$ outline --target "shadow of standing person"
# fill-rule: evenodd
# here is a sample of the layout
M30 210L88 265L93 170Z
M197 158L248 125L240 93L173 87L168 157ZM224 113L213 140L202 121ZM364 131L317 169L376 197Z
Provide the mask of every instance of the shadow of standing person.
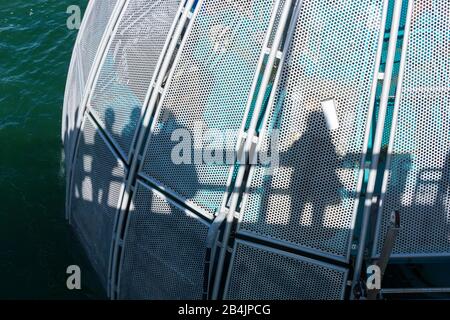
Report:
M193 162L194 151L192 141L193 134L184 124L179 122L176 116L168 109L164 110L157 127L150 138L144 169L146 175L165 187L169 188L177 193L187 200L192 200L199 193L208 188L199 181L196 165ZM182 144L184 148L178 148ZM177 133L181 133L180 137Z
M133 141L134 136L139 125L139 121L141 117L141 110L140 108L135 106L132 111L128 122L124 127L121 133L121 141L125 141L131 144Z
M308 226L314 234L318 233L322 236L329 238L333 237L335 230L326 227L324 223L327 207L341 204L341 197L340 193L344 186L341 182L337 174L342 162L338 155L329 130L326 125L326 121L323 112L315 111L310 113L306 125L306 130L287 152L280 155L280 162L282 166L293 167L292 182L292 187L290 188L291 208L292 215L291 219L291 223L300 224ZM311 212L308 213L307 204L311 205Z
M97 204L108 209L109 187L115 182L122 182L114 177L114 172L117 166L117 161L105 161L104 158L98 156L92 158L92 179L91 177L92 185L93 201ZM105 128L109 135L111 135L113 139L117 141L116 136L114 133L113 129L115 121L115 113L112 108L108 108L105 112ZM106 144L99 130L95 132L94 144L98 150Z
M337 153L330 131L327 126L324 114L320 111L311 111L305 120L300 119L296 121L305 121L296 125L295 129L306 128L303 132L298 133L291 131L282 133L295 139L291 145L279 155L279 167L273 169L273 175L265 175L262 188L254 191L261 195L256 224L246 223L246 228L279 240L315 250L319 249L328 252L338 252L346 241L347 229L340 228L341 210L328 210L333 206L339 206L342 202L344 186L338 175L338 170L342 169L343 160ZM286 205L280 210L281 202Z

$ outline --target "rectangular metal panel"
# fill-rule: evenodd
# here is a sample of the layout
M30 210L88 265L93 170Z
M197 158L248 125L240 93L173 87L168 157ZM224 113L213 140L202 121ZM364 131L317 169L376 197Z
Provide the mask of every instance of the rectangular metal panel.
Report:
M202 299L203 292L206 249L206 239L208 234L209 224L188 211L182 209L156 191L139 182L131 205L124 243L122 265L120 269L119 290L119 299L147 299L151 300L168 299Z
M128 160L130 149L134 140L144 106L145 99L153 78L155 70L179 6L179 0L150 1L144 0L130 0L126 6L103 61L98 77L94 85L93 93L89 103L104 128L117 145L124 157Z
M393 250L393 257L450 256L450 135L450 64L448 47L450 47L450 3L445 0L424 1L419 0L411 2L413 6L410 24L410 32L403 56L403 74L402 89L398 96L390 149L390 165L385 175L384 189L385 193L379 215L378 229L373 254L379 256L389 224L392 211L399 210L401 215L401 229Z
M267 165L262 163L256 166L248 192L247 204L239 226L241 232L341 260L347 261L361 182L361 159L366 152L368 135L368 127L372 114L372 106L379 64L386 11L386 1L378 0L319 1L303 0L286 62L283 68L277 92L264 128L259 155L269 154L273 161ZM322 102L332 99L337 112L339 128L328 128Z
M109 265L113 232L123 192L126 170L122 163L109 146L101 132L88 115L82 127L75 163L71 200L71 216L72 222L92 264L99 276L104 287L107 287L108 281Z
M231 1L207 0L199 3L202 7L196 17L191 31L186 38L168 86L148 144L142 173L167 188L173 191L191 205L213 214L219 207L226 189L229 172L229 164L225 160L225 153L234 155L237 134L242 124L250 92L255 78L269 28L270 20L274 5L272 0L250 1ZM188 159L181 164L175 164L171 154L178 143L173 140L181 135L188 138L184 141L191 150L189 155L184 154ZM204 155L212 150L223 150L223 156L219 156L212 161ZM210 135L216 138L211 141L203 141Z
M231 273L228 280L226 299L237 300L339 300L344 298L348 270L284 252L239 240L235 243L232 262Z

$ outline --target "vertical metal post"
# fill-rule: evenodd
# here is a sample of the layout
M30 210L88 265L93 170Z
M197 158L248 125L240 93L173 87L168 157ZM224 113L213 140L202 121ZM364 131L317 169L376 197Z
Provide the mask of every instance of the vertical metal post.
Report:
M390 139L387 154L386 166L384 174L380 200L380 207L378 210L377 225L376 230L379 230L381 222L380 216L382 213L384 200L388 187L389 177L392 164L392 157L395 140L396 130L397 131L400 102L403 86L403 82L406 59L410 34L412 14L414 6L414 2L410 0L408 3L408 9L403 42L402 55L399 71L398 86L395 99L394 110L390 135ZM374 243L377 243L379 239L379 233L376 231L375 236ZM374 245L372 255L376 256L376 247Z
M257 129L258 117L261 111L266 92L273 70L274 65L288 19L292 4L292 0L286 0L283 9L282 14L280 18L278 28L270 52L260 89L255 106L254 113L253 111L254 116L251 121L244 147L244 163L241 164L236 181L235 191L233 193L229 210L227 214L222 246L219 257L214 284L212 296L212 299L217 300L219 295L220 282L221 282L226 253L228 249L228 239L230 235L235 213L237 207L240 194L239 190L243 186L239 185L242 182L247 168L246 162L252 152L253 140ZM279 2L278 0L274 8L274 13L275 15L279 7ZM252 95L248 98L251 99Z
M390 0L383 0L383 10L378 43L378 50L375 65L374 75L371 89L368 113L366 124L363 147L360 160L360 169L358 175L359 179L356 189L356 197L354 205L353 216L350 229L355 230L356 219L359 212L362 190L364 183L364 179L366 167L366 161L369 144L373 131L372 126L374 115L375 106L378 84L378 80L383 79L385 75L380 73L380 66L382 57L386 28ZM351 254L354 233L352 230L352 235L349 239L349 241L346 260L349 261Z
M389 229L385 238L384 245L380 257L376 263L376 265L380 268L381 274L381 283L383 279L394 247L400 228L400 212L396 211L392 213L391 220L391 225ZM374 289L368 291L368 297L367 295L368 300L376 300L379 293L381 289Z
M367 236L372 205L372 199L376 184L380 154L382 146L385 123L393 73L394 62L397 49L397 45L402 6L402 0L395 0L388 51L385 72L385 76L382 91L375 137L374 141L372 162L369 177L366 194L365 203L362 220L358 251L357 253L352 286L351 298L355 300L355 288L360 280L365 251L365 245Z

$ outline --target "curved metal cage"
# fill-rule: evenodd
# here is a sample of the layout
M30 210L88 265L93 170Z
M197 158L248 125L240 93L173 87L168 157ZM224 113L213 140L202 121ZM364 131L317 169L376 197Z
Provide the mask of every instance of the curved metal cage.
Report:
M449 169L450 158L449 77L450 6L446 0L248 0L234 1L212 0L90 0L75 46L65 92L62 133L64 142L67 180L66 213L111 299L281 299L332 300L357 296L364 285L364 264L387 264L385 252L392 246L392 258L424 258L428 263L450 256ZM392 237L391 211L399 211L402 223L397 238ZM370 247L376 260L366 257Z

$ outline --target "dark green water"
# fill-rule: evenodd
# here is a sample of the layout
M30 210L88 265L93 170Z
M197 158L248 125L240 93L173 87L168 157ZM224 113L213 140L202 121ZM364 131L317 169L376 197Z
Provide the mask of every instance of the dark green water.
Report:
M64 204L65 192L60 133L65 82L77 31L66 28L67 6L74 4L79 5L84 11L87 1L77 0L63 1L59 0L9 1L2 0L0 4L0 209L0 299L42 299L53 298L64 299L95 298L102 297L97 288L97 282L78 244L64 218ZM82 268L82 290L76 292L66 289L66 268L74 263Z

